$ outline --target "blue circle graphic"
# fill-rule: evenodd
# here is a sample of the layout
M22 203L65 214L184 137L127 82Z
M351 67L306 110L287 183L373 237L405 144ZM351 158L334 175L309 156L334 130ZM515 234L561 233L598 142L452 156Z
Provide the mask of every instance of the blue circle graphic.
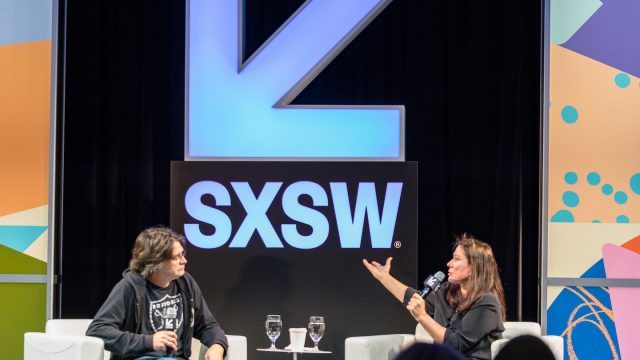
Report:
M568 123L566 124L571 124L575 123L578 119L578 112L575 107L571 106L572 105L568 105L564 107L563 108L561 112L561 116L564 122Z
M631 84L631 80L628 74L622 73L618 73L614 78L614 80L617 86L621 88L626 88Z
M613 187L609 184L605 184L602 186L602 190L603 194L607 195L611 195L613 192Z
M601 180L601 179L600 175L596 172L592 172L587 175L587 181L590 185L594 186L599 184Z
M596 219L597 220L592 220L592 223L601 223L601 221Z
M574 221L574 217L573 215L570 211L566 210L559 210L559 211L555 213L552 217L550 221L553 222L568 222L573 223Z
M626 203L628 199L626 192L618 191L614 194L614 199L616 203L621 205Z
M580 200L579 196L574 192L572 191L567 191L563 193L562 198L563 201L566 206L573 208L577 206L579 204Z
M578 177L576 173L572 171L571 172L567 172L564 177L565 182L568 184L572 185L578 182Z
M630 180L630 187L633 192L639 195L640 195L640 173L637 173L633 175Z
M616 217L616 223L629 223L630 220L629 219L626 215L620 215Z

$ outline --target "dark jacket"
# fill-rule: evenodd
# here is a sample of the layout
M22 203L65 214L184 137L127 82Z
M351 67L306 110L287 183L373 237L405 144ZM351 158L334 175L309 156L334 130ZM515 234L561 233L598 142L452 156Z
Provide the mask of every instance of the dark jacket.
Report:
M110 294L95 316L87 331L86 335L101 338L105 344L105 349L112 353L111 359L133 359L153 350L152 335L146 335L140 334L147 302L146 279L135 273L125 270L122 279L115 285ZM184 275L176 280L179 290L183 297L185 319L182 338L182 349L184 357L188 359L191 355L191 343L192 337L196 337L205 345L209 347L216 343L222 345L226 350L228 346L226 336L208 307L196 282L186 271Z
M426 309L436 322L446 328L443 342L461 352L471 359L487 360L491 359L491 343L496 340L502 338L503 327L501 305L496 295L490 292L484 294L472 304L470 308L463 314L459 314L447 303L446 296L449 284L447 281L438 292L429 294L426 300ZM417 290L408 287L404 297L405 305Z

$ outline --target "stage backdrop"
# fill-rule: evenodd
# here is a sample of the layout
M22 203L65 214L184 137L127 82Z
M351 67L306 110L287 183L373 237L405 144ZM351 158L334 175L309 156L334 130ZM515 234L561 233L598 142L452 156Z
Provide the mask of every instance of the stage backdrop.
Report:
M416 284L417 251L417 164L413 162L173 162L171 170L171 226L187 235L187 269L197 279L209 305L228 333L248 336L248 359L278 359L282 354L259 353L254 349L268 347L269 341L265 334L266 314L280 314L283 320L283 333L276 343L279 349L289 344L288 327L307 327L309 315L325 316L326 330L319 349L332 351L333 355L304 355L309 359L341 359L344 355L344 339L349 336L391 333L413 333L415 322L401 303L394 298L370 275L360 261L364 258L382 261L389 256L394 257L392 272L401 282ZM306 346L312 346L308 336Z
M640 27L637 16L640 12L640 3L636 1L576 1L550 0L550 74L548 164L548 242L546 302L546 325L549 333L563 336L565 340L565 359L636 359L640 351L637 335L640 330L640 313L637 308L640 286L640 167L639 153L640 115Z
M2 358L13 360L22 359L23 347L23 334L27 331L43 331L46 317L46 292L49 179L49 155L51 87L52 18L53 0L0 0L0 295L1 323L0 336L3 345Z

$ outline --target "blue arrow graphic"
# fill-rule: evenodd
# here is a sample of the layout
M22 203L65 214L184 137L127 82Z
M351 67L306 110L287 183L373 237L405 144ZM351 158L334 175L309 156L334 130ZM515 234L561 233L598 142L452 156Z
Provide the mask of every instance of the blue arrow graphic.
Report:
M242 0L190 0L188 14L188 93L186 159L218 158L332 158L404 160L404 106L289 106L290 101L392 0L308 0L246 63L242 63Z

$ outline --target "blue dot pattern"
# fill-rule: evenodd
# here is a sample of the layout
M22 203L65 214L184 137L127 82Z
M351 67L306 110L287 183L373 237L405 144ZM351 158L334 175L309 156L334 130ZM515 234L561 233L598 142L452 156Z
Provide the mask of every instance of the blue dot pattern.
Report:
M640 195L640 173L637 173L633 175L630 180L630 187L632 191L636 194Z
M614 78L615 84L620 88L626 88L631 84L631 80L628 74L622 73L618 73Z
M566 210L560 210L554 214L551 219L551 222L570 222L570 223L574 222L574 217L572 213L570 211Z
M592 172L587 175L587 181L590 185L594 186L599 184L601 180L601 179L600 175L596 172Z
M628 199L627 194L621 191L617 191L614 195L614 199L616 203L621 205L626 203Z
M602 186L602 190L603 194L607 195L611 195L613 192L613 187L609 184L605 184Z
M577 183L578 179L578 177L576 173L574 172L567 172L565 175L564 179L566 183L572 185Z
M580 201L579 197L575 192L571 191L567 191L563 193L562 198L565 205L572 208L576 207L578 205Z
M620 215L616 217L616 223L629 223L630 220L629 219L626 215Z
M575 123L578 119L578 112L575 107L571 106L572 105L568 105L564 107L563 108L561 112L561 116L564 122L568 123L566 124L571 124Z

